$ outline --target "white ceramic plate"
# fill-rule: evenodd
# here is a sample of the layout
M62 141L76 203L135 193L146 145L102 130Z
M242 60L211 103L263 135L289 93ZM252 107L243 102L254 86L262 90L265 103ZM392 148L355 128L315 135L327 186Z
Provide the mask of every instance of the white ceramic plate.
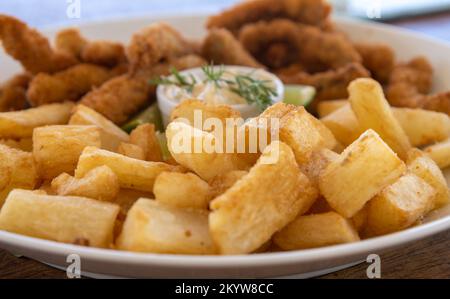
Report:
M371 253L379 254L385 250L394 248L435 234L450 228L450 206L431 214L422 225L397 233L356 243L301 251L240 256L184 256L134 253L81 247L32 238L0 231L0 247L19 255L23 255L64 269L67 267L66 259L69 254L78 254L81 258L81 270L85 275L97 277L179 278L255 278L278 277L308 277L331 272L364 260ZM450 89L450 61L448 57L450 45L443 42L387 26L371 24L353 20L337 19L337 24L354 39L360 41L380 41L388 43L397 51L399 59L404 60L416 55L425 55L430 58L436 70L435 91ZM205 16L166 16L157 18L137 18L85 24L80 26L83 33L91 38L108 39L128 42L132 33L156 20L163 20L172 24L185 34L192 37L202 37ZM15 63L0 52L1 79L8 77L19 69ZM45 31L51 38L58 29L54 28Z

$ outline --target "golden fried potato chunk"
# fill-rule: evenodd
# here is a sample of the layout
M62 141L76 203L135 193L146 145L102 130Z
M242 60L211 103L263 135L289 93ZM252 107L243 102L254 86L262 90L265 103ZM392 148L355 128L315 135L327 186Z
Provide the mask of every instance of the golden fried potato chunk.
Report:
M69 120L71 111L74 106L74 104L70 102L65 102L67 103L45 105L35 108L18 111L0 113L0 138L27 138L31 137L35 128L47 125L67 124L68 120Z
M231 171L217 176L209 182L210 187L211 185L210 191L211 193L211 197L214 198L224 193L230 188L238 181L248 174L248 171L238 170L234 171Z
M93 126L48 126L35 129L33 135L33 156L36 162L38 172L40 177L46 179L52 179L63 173L73 174L80 156L85 147L90 146L101 147L101 137L100 128Z
M347 146L354 142L364 131L360 125L350 105L346 105L341 108L328 115L321 119L322 123L331 131L339 143L345 146Z
M416 175L422 179L435 189L436 193L435 202L431 209L440 208L450 203L450 191L447 184L446 180L442 172L437 164L433 160L420 150L414 149L408 153L408 159L407 163L408 171Z
M288 113L281 118L280 125L280 140L291 147L295 154L297 162L300 164L307 162L311 154L316 150L323 148L333 149L337 144L336 139L328 128L317 119L310 114L302 107L297 107L295 110ZM282 106L286 104L278 104Z
M139 126L131 132L130 137L130 143L134 144L138 146L143 149L144 153L144 160L158 162L162 162L164 161L162 152L161 147L156 133L155 124L144 124Z
M10 147L13 148L27 152L31 152L32 150L32 138L22 138L17 140L15 139L0 139L0 144L2 144Z
M336 161L331 162L321 174L319 184L321 192L327 200L331 207L345 217L350 218L360 211L369 200L384 188L393 183L405 172L406 166L381 138L377 133L372 130L368 130L356 141L345 150Z
M117 175L121 187L147 192L152 192L156 177L163 172L168 171L181 171L180 167L174 166L159 162L153 162L143 161L131 158L115 153L104 150L94 147L86 147L80 156L75 173L75 178L82 178L91 170L100 166L107 165Z
M194 128L182 122L171 122L166 130L169 151L176 162L194 172L207 182L220 174L235 170L242 170L243 165L240 162L236 154L232 153L225 153L222 145L219 139L212 134Z
M129 212L125 221L122 232L117 241L117 247L122 250L141 252L176 254L189 254L200 255L213 254L216 252L215 247L208 230L208 216L207 211L182 209L160 203L156 201L142 198L135 203Z
M450 137L450 117L444 113L443 113L420 109L400 108L392 108L395 117L401 125L413 146L418 147L444 141Z
M111 244L113 240L113 231L114 225L119 209L118 205L81 197L74 197L52 196L27 190L16 189L11 192L0 212L0 229L3 230L33 237L61 242L95 247L108 248Z
M367 225L365 232L365 236L375 236L382 235L402 230L411 226L424 215L434 204L434 199L436 192L433 187L417 176L413 174L406 174L393 184L386 188L368 203Z
M425 148L424 150L430 158L432 158L441 169L444 169L450 166L450 138L445 141L440 143L435 144Z
M52 180L51 187L56 194L64 196L68 195L73 196L77 196L90 198L103 201L113 201L117 195L120 188L118 179L114 172L108 166L101 166L91 170L82 178L78 179L71 176L66 173L64 173Z
M211 199L210 186L204 181L196 175L192 173L187 173L163 172L156 178L153 190L156 201L161 203L180 208L190 208L207 210Z
M339 154L336 153L328 149L322 149L312 153L310 160L306 163L300 166L302 172L306 174L313 184L317 186L319 185L319 179L322 172L331 162L335 161L339 158Z
M146 160L145 157L145 153L143 149L139 146L134 144L121 142L117 150L117 153L132 158L140 160Z
M347 105L349 103L347 99L343 100L338 100L322 101L317 104L317 111L320 118L323 118L332 113Z
M368 213L368 204L366 204L363 209L362 209L358 212L351 218L350 219L353 224L353 225L358 232L359 233L363 232L366 227L367 223Z
M28 189L32 189L36 186L38 179L36 167L32 154L27 152L11 148L5 145L0 144L0 209L5 199L11 190L17 188Z
M102 131L102 148L112 151L116 150L121 142L129 142L129 135L116 125L105 117L99 113L92 109L86 106L80 104L76 106L71 117L70 116L69 125L93 125L99 127Z
M392 112L407 136L412 146L418 147L445 140L450 136L450 119L446 114L420 109L398 108L392 108ZM340 143L347 146L359 137L364 131L350 105L345 106L329 114L320 120L329 128Z
M351 221L347 220L336 212L327 212L329 213L311 215L301 216L289 224L274 236L274 240L275 244L284 250L294 250L321 247L347 243L355 242L360 240L357 232Z
M352 108L357 118L359 123L364 130L372 129L378 133L381 137L403 160L407 160L407 153L411 148L411 144L405 132L398 121L395 117L388 102L385 97L381 85L373 79L362 78L352 82L349 87L349 100Z
M271 238L273 234L292 221L303 210L308 210L317 194L306 176L302 174L296 163L294 154L289 146L281 142L276 141L266 148L256 165L246 175L223 194L213 200L210 206L213 211L210 215L209 220L211 234L221 254L243 254L252 252L257 249ZM264 163L264 157L267 161L268 156L277 156L276 163Z

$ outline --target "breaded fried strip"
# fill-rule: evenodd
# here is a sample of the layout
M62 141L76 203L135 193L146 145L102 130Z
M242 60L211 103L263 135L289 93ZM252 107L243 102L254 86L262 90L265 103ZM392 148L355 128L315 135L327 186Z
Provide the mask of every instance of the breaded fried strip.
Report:
M316 101L339 99L348 97L348 93L347 88L350 83L357 78L370 77L370 73L359 63L351 63L336 70L332 70L320 73L313 74L309 74L305 72L300 72L294 75L290 73L286 75L282 73L278 74L284 83L291 84L313 85L317 90Z
M22 73L24 74L19 74L13 77L4 83L0 88L0 112L12 111L25 109L27 105L26 93L31 77L28 73Z
M249 23L253 23L262 20L270 20L278 18L287 18L299 23L322 27L326 25L331 8L329 4L322 0L279 0L275 1L271 0L256 0L252 1L245 1L217 15L210 17L207 24L207 28L226 28L235 33L243 26Z
M63 71L53 74L40 73L34 77L30 84L27 94L29 102L34 106L39 106L44 104L67 101L76 101L93 88L101 85L110 79L120 74L123 70L112 70L99 66L91 64L79 64Z
M69 53L78 59L81 59L81 53L83 49L88 43L88 42L80 33L78 29L74 28L68 28L58 32L55 39L55 45L56 49L60 50L65 51Z
M77 63L77 60L69 53L52 49L47 39L37 31L28 27L26 24L13 17L5 15L0 15L0 38L6 52L21 63L24 68L31 73L35 74L41 72L52 73L63 70Z
M206 58L207 60L216 64L233 65L248 66L258 68L263 68L263 66L259 63L244 49L240 43L232 34L232 33L225 29L211 29L203 44L202 51L202 56Z
M285 44L290 50L288 60L292 63L301 63L310 71L314 71L341 67L352 62L362 62L361 57L351 43L341 33L324 32L317 28L312 26L297 24L289 20L279 19L269 22L262 21L257 23L247 25L242 28L239 38L244 47L255 57L260 61L266 54L266 50L271 48L273 44Z
M89 41L81 35L78 29L74 28L69 28L58 32L56 39L56 48L68 52L78 59L83 62L101 65L103 66L112 67L126 62L126 58L124 46L121 43L108 41Z
M173 28L167 24L159 22L161 23L155 23L145 28L134 34L126 52L133 71L140 69L148 69L155 65L155 64L167 62L170 58L177 57L193 53L193 46L183 38L181 34Z
M387 45L379 43L374 44L362 43L356 43L354 46L361 56L363 65L370 71L374 79L375 79L381 83L388 83L391 73L395 66L395 54L392 48Z
M387 90L387 96L389 101L393 106L413 108L419 108L450 114L450 92L439 93L432 95L427 95L431 91L433 71L432 67L426 58L422 57L418 57L405 64L401 64L395 67L392 73Z
M82 61L86 62L110 67L126 62L126 58L124 46L119 43L107 41L94 41L90 42L82 49L81 56Z
M156 77L170 74L170 69L174 67L179 70L201 66L206 63L203 59L194 55L189 55L175 59L169 63L162 64L158 65L147 71L142 71L133 75L129 74L114 78L105 83L99 88L88 93L81 101L81 103L97 111L117 124L121 124L126 121L129 117L138 111L150 100L154 86L151 86L148 81Z

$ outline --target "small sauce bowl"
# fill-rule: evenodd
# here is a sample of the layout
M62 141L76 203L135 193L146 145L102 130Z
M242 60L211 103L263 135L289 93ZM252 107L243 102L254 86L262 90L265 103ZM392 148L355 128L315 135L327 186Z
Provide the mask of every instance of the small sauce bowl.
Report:
M276 96L272 96L271 102L272 105L276 103L281 102L284 98L284 85L280 79L277 76L262 69L238 66L214 66L214 68L223 68L228 71L240 74L252 76L254 74L262 74L264 78L258 78L271 81L275 91L276 91ZM173 88L173 85L163 85L159 84L157 88L157 99L159 108L161 112L164 125L167 126L170 121L170 116L172 112L181 102L179 99L176 99L169 96L168 88ZM258 116L262 112L256 104L248 105L250 104L230 104L231 107L241 113L242 118L246 119ZM201 80L204 80L206 76L201 68L194 68L186 70L180 72L180 74L187 77L192 76Z

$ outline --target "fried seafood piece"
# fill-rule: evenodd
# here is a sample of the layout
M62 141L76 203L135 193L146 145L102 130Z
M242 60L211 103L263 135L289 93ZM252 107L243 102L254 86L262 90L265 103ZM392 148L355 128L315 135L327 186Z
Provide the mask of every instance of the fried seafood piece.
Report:
M153 78L165 75L169 75L171 68L175 68L179 70L201 66L207 63L202 58L194 55L188 55L178 58L176 58L167 63L159 64L148 70L143 70L134 74L126 74L112 79L103 84L100 88L94 90L87 94L81 101L82 104L91 108L102 114L116 124L122 124L131 116L137 112L150 100L152 93L156 88L150 85L148 81Z
M378 81L383 84L388 82L391 74L395 66L395 53L392 48L385 44L379 43L369 44L371 43L357 43L353 45L361 56L363 65L370 71L374 79Z
M330 5L325 0L279 0L275 1L271 0L255 0L253 1L245 1L217 15L210 17L207 24L207 28L226 28L234 33L238 32L240 28L249 23L254 23L261 20L270 20L280 18L290 19L295 22L305 24L321 27L328 27L328 17L331 11Z
M279 72L278 75L283 82L287 84L301 84L314 86L317 90L316 101L331 100L336 99L347 98L348 94L347 87L352 81L358 78L370 77L370 73L359 63L351 63L338 69L314 74L310 74L305 72L300 72L296 74Z
M91 63L105 66L110 67L120 64L126 63L127 59L125 54L125 50L123 45L119 43L107 41L92 41L87 44L82 50L81 54L81 58L83 62Z
M164 63L174 57L178 57L194 53L196 45L186 40L179 32L169 25L161 22L150 25L134 34L130 43L126 50L127 56L133 70L148 69L159 63Z
M273 51L273 44L280 48L279 44L284 44L288 50L282 50L289 54L287 58L285 58L287 63L300 63L306 67L310 72L322 71L331 68L338 68L352 62L362 62L361 57L348 39L343 34L331 32L324 32L313 26L297 24L289 20L281 19L268 22L264 21L244 26L239 35L240 40L245 49L246 49L263 64L267 64L272 67L280 67L280 65L271 65L271 61L266 60L267 54L266 50Z
M58 32L55 40L56 48L68 52L82 62L90 63L110 67L117 66L115 65L126 63L126 58L124 46L121 43L109 41L89 41L81 35L78 29L74 28L69 28Z
M26 95L26 91L28 87L29 83L31 79L31 75L26 73L22 73L14 76L4 83L0 88L0 112L5 112L25 109L28 105Z
M44 104L67 101L76 101L92 89L100 86L105 82L112 78L124 73L124 68L109 69L101 66L90 64L79 64L63 71L53 74L40 73L33 78L27 92L27 96L29 101L32 106L39 106Z
M238 65L259 68L263 68L263 66L259 63L244 49L239 41L235 38L231 32L226 29L211 29L202 46L202 55L207 60L216 64L233 65Z
M5 15L0 15L0 37L5 51L15 59L19 61L26 70L32 74L36 74L41 72L52 73L63 70L77 63L77 59L70 54L64 51L56 50L52 49L47 38L37 31L28 27L26 24L13 17Z
M393 106L413 108L420 108L450 114L450 92L439 93L432 95L427 94L431 91L433 71L432 67L426 58L422 57L418 57L405 64L401 64L395 67L392 73L387 90L387 96L389 101Z
M78 29L74 28L68 28L62 30L57 33L55 40L55 45L56 49L69 53L78 59L81 59L81 55L83 48L89 43L81 34Z

